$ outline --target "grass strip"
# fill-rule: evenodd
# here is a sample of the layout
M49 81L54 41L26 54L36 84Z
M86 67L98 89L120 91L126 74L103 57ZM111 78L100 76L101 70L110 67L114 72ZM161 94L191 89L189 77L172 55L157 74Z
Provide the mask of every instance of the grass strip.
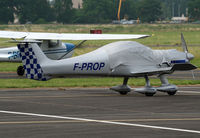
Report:
M109 87L117 85L122 84L123 78L113 78L107 77L105 78L71 78L53 79L48 81L42 82L43 81L38 81L26 79L0 79L0 84L1 82L0 88L37 88L56 87ZM179 80L171 79L169 80L170 84L181 85L193 85L200 84L200 80ZM128 83L131 87L144 86L145 84L145 80L142 78L131 78ZM160 86L161 84L159 79L150 79L152 86Z

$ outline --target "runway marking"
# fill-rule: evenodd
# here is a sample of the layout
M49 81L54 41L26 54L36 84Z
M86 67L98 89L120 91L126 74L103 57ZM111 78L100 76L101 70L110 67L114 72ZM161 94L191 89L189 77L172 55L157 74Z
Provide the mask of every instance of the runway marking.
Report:
M196 91L177 91L180 93L190 93L193 94L191 93L196 94L200 94L200 92Z
M117 122L113 121L100 120L90 119L83 118L69 117L62 116L50 115L41 114L29 113L20 112L8 111L0 110L0 113L12 114L19 115L35 116L39 117L54 118L60 119L73 120L88 122L92 122L108 124L112 124L126 126L141 127L145 128L149 128L165 130L178 131L182 132L195 133L200 134L200 131L184 129L174 128L166 127L156 126L146 125L130 123Z
M0 125L11 124L43 124L58 123L77 123L84 122L86 121L72 120L68 120L66 121L62 120L58 120L56 121L13 121L7 122L3 121L5 122L0 122ZM137 122L150 122L154 121L152 122L159 121L199 121L200 119L200 118L184 118L180 119L179 118L175 119L132 119L116 120L105 120L108 121L113 121L111 122L122 121Z

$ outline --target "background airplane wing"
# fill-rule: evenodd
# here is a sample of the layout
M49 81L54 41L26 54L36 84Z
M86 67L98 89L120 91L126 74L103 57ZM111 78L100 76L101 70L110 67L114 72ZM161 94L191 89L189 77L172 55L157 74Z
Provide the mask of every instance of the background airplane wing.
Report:
M29 34L25 32L21 32L9 31L0 31L0 38L9 38L20 39L25 37Z
M128 39L138 39L142 38L149 37L149 35L140 35L122 34L85 34L67 33L50 33L32 32L24 32L6 31L0 31L0 38L22 39L22 38L26 39L43 40L111 40Z

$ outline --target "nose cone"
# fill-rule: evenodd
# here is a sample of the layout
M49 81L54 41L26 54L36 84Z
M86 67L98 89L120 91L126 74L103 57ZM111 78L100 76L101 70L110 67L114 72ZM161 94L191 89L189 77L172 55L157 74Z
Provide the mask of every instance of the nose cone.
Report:
M195 56L190 53L187 53L187 56L188 60L192 60L194 57Z

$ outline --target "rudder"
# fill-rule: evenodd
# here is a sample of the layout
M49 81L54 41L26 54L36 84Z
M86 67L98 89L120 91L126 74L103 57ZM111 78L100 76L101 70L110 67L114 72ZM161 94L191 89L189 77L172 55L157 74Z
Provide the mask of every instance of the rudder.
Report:
M35 45L38 46L36 43L27 43L23 44L25 43L21 43L17 45L20 52L20 55L22 59L23 66L25 70L25 73L27 78L37 80L44 81L48 80L48 77L45 76L41 66L40 63L41 65L40 61L42 60L38 60L38 59L32 47Z

